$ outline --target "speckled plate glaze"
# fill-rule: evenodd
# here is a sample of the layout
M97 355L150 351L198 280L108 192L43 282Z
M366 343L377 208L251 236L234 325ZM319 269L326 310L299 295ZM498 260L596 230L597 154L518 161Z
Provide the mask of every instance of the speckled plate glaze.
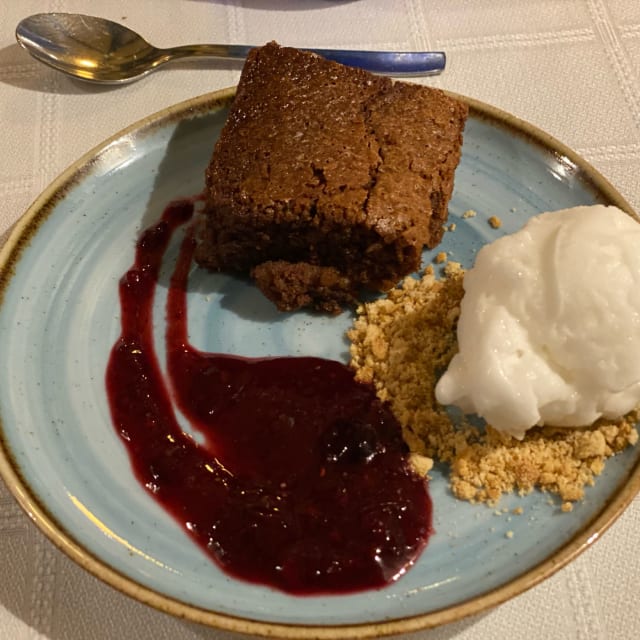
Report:
M431 482L436 532L413 570L388 588L345 596L296 597L231 579L217 569L134 479L126 452L111 425L104 385L105 364L119 330L117 281L132 262L137 232L156 220L169 200L202 191L203 173L233 95L232 89L185 102L131 126L82 158L48 188L21 219L1 253L0 367L0 472L19 502L40 528L76 562L122 592L169 613L206 624L254 634L314 638L368 637L440 625L498 604L541 581L597 539L629 502L640 486L639 448L632 448L609 463L603 475L572 513L561 514L548 495L506 498L499 506L509 509L522 506L525 514L515 517L455 500L448 490L444 471L436 469ZM614 203L630 212L630 206L597 172L567 148L531 126L485 105L470 100L471 110L449 218L458 225L439 248L468 267L482 244L520 227L528 217L541 211L597 202ZM332 319L301 313L281 315L246 281L193 269L188 300L191 342L202 349L248 355L317 355L346 361L348 345L343 334L353 320L349 312ZM156 301L158 337L163 328L164 288ZM501 217L503 226L495 231L486 221L492 214ZM462 213L472 208L479 214L464 220ZM425 253L425 264L435 256Z

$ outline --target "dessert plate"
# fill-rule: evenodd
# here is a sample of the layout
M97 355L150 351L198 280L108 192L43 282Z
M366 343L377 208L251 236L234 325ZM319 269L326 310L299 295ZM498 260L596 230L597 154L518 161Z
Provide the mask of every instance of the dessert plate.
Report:
M623 510L640 487L640 448L633 447L609 462L603 474L571 513L563 514L549 494L505 497L497 509L456 501L448 490L445 470L436 468L430 481L435 532L418 562L406 575L386 588L339 596L299 597L232 579L218 569L135 480L126 451L111 422L103 378L109 353L119 333L118 279L132 263L138 232L158 219L169 200L201 192L205 168L234 94L231 89L187 101L150 117L115 135L69 168L37 200L18 223L0 255L0 350L5 364L0 370L0 473L18 501L44 533L76 562L115 588L156 608L201 623L253 634L286 637L367 637L440 625L496 605L541 581L590 545ZM441 250L468 267L480 245L521 227L528 217L542 211L599 202L632 210L608 182L573 152L535 128L489 106L468 99L471 109L449 214L457 229L446 233L441 247L423 257L426 265ZM279 314L247 281L192 268L188 296L189 330L192 345L208 351L251 355L315 355L347 361L348 346L344 335L352 320L351 312L332 318L305 313ZM164 325L164 288L161 283L154 307L160 352ZM500 217L503 226L496 230L487 223L490 216ZM462 216L469 208L478 212L474 218ZM168 251L166 262L175 260L175 251ZM510 515L517 506L523 515Z

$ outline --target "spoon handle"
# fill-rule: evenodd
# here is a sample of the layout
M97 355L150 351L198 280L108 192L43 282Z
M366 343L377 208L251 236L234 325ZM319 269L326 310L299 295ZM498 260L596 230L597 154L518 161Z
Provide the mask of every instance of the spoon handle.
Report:
M423 76L440 74L444 70L446 63L446 57L444 52L410 52L345 50L306 48L306 50L320 55L325 58L347 65L361 68L374 73L397 76ZM201 56L231 59L245 59L254 46L242 45L200 44L198 45L187 45L161 50L168 58L179 58L195 56Z

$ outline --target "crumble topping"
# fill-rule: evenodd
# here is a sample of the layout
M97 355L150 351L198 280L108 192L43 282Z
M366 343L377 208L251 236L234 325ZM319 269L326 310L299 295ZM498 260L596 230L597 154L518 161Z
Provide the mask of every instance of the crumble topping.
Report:
M636 427L640 414L638 409L618 420L600 420L590 427L580 428L537 427L529 430L523 440L472 423L462 415L453 419L448 411L435 400L434 390L436 383L457 350L456 329L463 289L464 272L459 264L449 261L444 268L444 278L437 279L432 265L428 266L419 280L409 276L385 298L358 306L358 318L349 332L351 363L359 380L373 383L381 400L388 402L402 426L405 439L413 455L411 459L421 461L417 468L423 473L435 460L449 464L451 490L456 497L473 502L497 503L503 493L514 492L524 495L536 488L558 495L563 502L561 510L568 513L583 496L585 487L593 484L604 468L606 460L639 440Z

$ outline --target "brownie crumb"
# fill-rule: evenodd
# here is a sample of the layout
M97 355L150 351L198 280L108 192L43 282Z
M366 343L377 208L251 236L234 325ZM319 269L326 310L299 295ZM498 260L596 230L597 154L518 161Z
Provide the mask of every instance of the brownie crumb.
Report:
M571 429L547 427L530 429L521 441L492 429L479 427L462 418L454 423L445 408L436 401L434 393L435 385L457 350L456 328L463 291L464 272L458 263L448 261L443 279L436 279L433 267L429 266L420 279L406 278L401 287L393 290L385 298L358 306L358 316L349 332L351 363L359 380L374 383L379 398L388 402L403 427L404 436L411 452L449 464L451 489L456 497L473 502L496 504L503 494L513 492L524 495L536 488L558 495L563 502L562 511L569 511L573 502L583 499L585 487L592 485L604 469L606 460L639 440L636 427L640 414L638 409L617 420L599 420L593 427Z
M335 315L342 311L342 305L356 303L357 289L349 278L343 275L338 269L331 267L324 267L307 263L292 263L279 260L264 262L251 269L251 275L258 287L267 298L273 302L280 311L292 311L301 307L312 306L319 310Z

